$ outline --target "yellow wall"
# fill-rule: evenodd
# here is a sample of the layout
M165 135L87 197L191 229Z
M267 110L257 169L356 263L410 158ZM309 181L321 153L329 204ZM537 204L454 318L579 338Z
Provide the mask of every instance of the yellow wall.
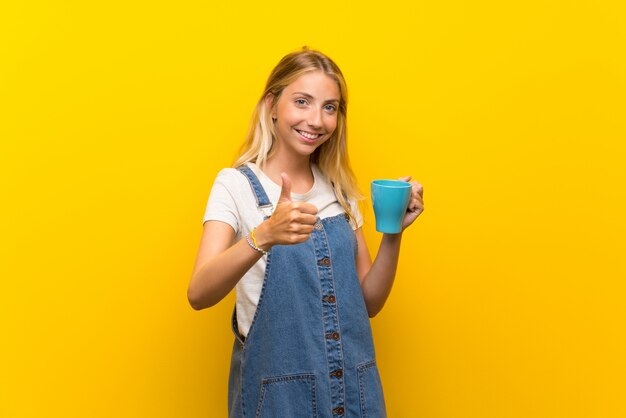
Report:
M351 158L364 192L373 178L412 175L425 185L426 212L405 236L397 282L384 311L372 321L390 417L451 418L609 418L626 416L625 200L626 122L626 10L622 1L395 1L372 4L354 1L216 3L183 1L9 2L0 8L0 278L0 417L225 417L232 295L213 309L195 313L186 302L186 289L200 236L203 210L216 172L230 163L246 130L251 111L270 69L285 54L305 44L326 52L342 66L350 88L349 134ZM366 238L374 254L380 237L373 229L373 213L366 210Z

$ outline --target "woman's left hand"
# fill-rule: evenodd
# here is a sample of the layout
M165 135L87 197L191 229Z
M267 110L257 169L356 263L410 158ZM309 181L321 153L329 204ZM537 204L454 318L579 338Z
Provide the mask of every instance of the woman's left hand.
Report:
M411 189L411 194L407 211L403 219L402 226L403 231L415 221L419 215L423 212L424 208L423 197L423 186L416 181L410 181L412 176L408 176L399 178L400 181L410 182L412 186Z

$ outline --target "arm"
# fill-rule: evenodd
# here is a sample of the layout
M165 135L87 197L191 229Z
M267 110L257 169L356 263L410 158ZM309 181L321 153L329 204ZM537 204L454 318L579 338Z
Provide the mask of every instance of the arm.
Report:
M230 225L219 221L208 221L204 223L202 236L191 280L188 289L187 294L190 305L197 310L213 306L227 295L248 270L261 258L262 254L252 249L244 238L231 246L235 236L235 232Z
M227 295L250 268L261 258L262 254L250 247L245 237L232 245L236 233L231 226L223 222L217 221L206 221L204 225L199 249L187 293L189 303L194 309L199 310L213 306ZM290 194L291 184L289 178L285 175L279 201L272 216L261 223L256 229L257 246L267 251L274 245L281 244L285 245L296 244L308 239L315 223L317 210L313 205L306 203L295 203L290 200Z
M372 263L363 234L362 229L360 228L355 231L358 243L357 266L357 271L369 317L374 317L383 307L391 291L398 263L400 246L402 234L384 234L375 259Z
M379 247L378 252L373 263L372 263L363 234L362 229L358 228L355 232L358 244L358 250L356 264L357 272L369 317L374 317L383 307L391 291L397 268L402 235L405 229L412 224L423 211L423 188L418 182L412 182L411 198L408 209L403 221L402 232L398 234L384 234ZM409 181L411 177L406 177L399 180Z

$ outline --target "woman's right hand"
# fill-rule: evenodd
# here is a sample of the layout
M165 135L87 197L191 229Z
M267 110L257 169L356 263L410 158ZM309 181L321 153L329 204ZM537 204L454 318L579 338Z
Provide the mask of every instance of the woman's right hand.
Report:
M300 243L306 241L309 237L314 228L317 219L316 215L318 211L314 205L304 202L293 202L291 199L291 181L286 173L281 173L282 185L280 196L275 210L272 215L258 226L255 230L255 236L258 246L264 250L268 250L275 245L290 245Z
M251 249L244 238L232 244L235 237L235 231L231 226L220 221L206 221L204 225L200 246L188 290L188 299L193 308L199 310L215 305L230 292L244 275L261 257L260 253ZM258 226L255 231L255 236L258 246L265 250L276 244L295 244L307 240L315 227L317 208L308 203L292 202L290 198L291 183L287 175L281 174L283 183L279 200L273 215Z

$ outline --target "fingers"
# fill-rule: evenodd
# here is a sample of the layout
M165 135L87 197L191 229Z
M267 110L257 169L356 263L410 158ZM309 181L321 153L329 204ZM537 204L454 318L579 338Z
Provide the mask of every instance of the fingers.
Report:
M289 216L289 220L314 224L317 219L315 215L318 213L318 209L313 205L309 203L301 202L290 202L283 202L277 207L277 211Z
M291 201L291 181L287 174L285 173L281 173L282 185L280 196L278 202L278 203L283 202L287 202Z
M298 224L291 227L292 231L292 233L298 235L305 235L307 238L313 231L315 226L311 225L302 224Z
M423 197L423 186L419 183L415 181L412 182L412 191L413 193L417 193L420 197Z
M318 220L316 216L318 210L314 205L304 202L294 202L288 199L287 190L290 188L289 177L286 182L283 176L283 187L281 191L281 196L276 208L269 221L271 225L272 234L273 238L272 245L279 244L294 244L306 241L314 230L314 226Z
M315 215L318 213L318 209L312 204L304 202L294 203L294 208L298 209L301 213L313 215Z
M424 206L422 201L417 199L413 199L410 203L408 209L411 212L420 212L420 213L424 210Z
M422 213L424 211L423 192L423 186L416 181L410 181L411 185L411 193L408 208L403 220L403 224L402 228L403 230L410 226ZM404 177L408 180L403 181L409 181L411 177Z
M313 224L295 221L290 223L289 223L284 232L284 239L285 243L289 244L293 244L302 242L306 241L314 230L315 221L313 221Z
M301 212L295 216L294 219L295 222L308 225L313 225L317 222L317 218L315 215Z
M309 234L314 230L314 226L317 222L317 217L313 214L305 213L301 211L296 208L294 208L290 214L289 219L288 227L288 231L291 232L301 234ZM315 212L317 211L315 208Z
M289 237L286 243L287 244L298 244L307 241L311 235L308 233L304 234L294 234Z
M424 210L423 197L423 186L416 181L411 181L411 194L408 209L411 212L420 212L420 213Z

